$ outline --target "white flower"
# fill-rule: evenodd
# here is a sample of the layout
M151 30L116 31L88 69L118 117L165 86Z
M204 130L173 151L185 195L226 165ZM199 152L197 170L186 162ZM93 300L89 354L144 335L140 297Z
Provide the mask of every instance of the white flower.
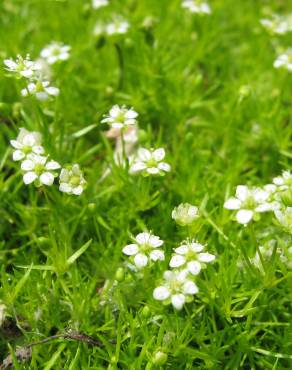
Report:
M33 153L37 154L38 155L44 154L44 149L41 145L42 139L41 134L38 132L30 132L23 128L20 128L20 131L16 139L17 140L11 140L10 143L16 150L13 153L13 160L16 161L23 160L28 154Z
M155 261L160 260L164 260L164 252L156 248L162 247L163 241L159 237L152 234L148 232L143 232L138 234L135 238L136 243L127 245L123 249L123 253L127 255L132 257L133 262L138 269L140 269L144 267L148 264L149 260Z
M183 226L192 224L199 216L199 212L198 207L192 205L187 203L182 203L177 207L173 209L172 213L172 217L179 225Z
M237 210L236 217L237 222L241 224L246 224L252 220L253 216L257 213L266 212L272 210L272 209L269 203L270 192L266 190L258 188L253 188L249 189L248 187L243 185L238 185L236 191L236 197L229 198L224 204L224 208L231 210Z
M17 60L9 59L5 59L4 62L6 68L9 72L16 73L16 74L19 78L23 77L31 79L34 78L34 77L36 73L39 69L40 68L38 64L37 64L33 61L31 61L29 55L27 55L26 58L21 57L23 56L18 55L16 59Z
M169 164L163 161L165 156L165 152L163 148L159 148L155 150L153 149L149 150L144 148L139 148L137 154L133 159L132 163L130 166L130 173L133 174L140 173L140 172L144 175L163 175L171 170L171 168Z
M187 241L182 243L179 247L174 249L175 253L172 257L169 264L170 268L176 268L185 269L189 272L194 275L198 275L200 273L201 269L205 267L205 263L211 262L215 260L215 256L213 254L202 252L204 250L205 246L195 241Z
M92 7L95 9L99 9L97 8L103 7L109 5L109 1L107 0L92 0Z
M86 182L83 176L83 174L78 164L74 164L72 165L62 169L60 174L59 179L60 184L59 189L62 193L63 192L70 194L79 195L83 192Z
M273 14L271 18L272 19L261 19L260 22L270 33L282 35L292 30L292 16L290 15L284 16L280 16L277 14Z
M41 101L45 101L49 99L51 96L54 97L59 95L59 89L55 87L50 86L50 84L48 81L44 81L38 80L36 83L32 82L28 84L27 88L23 89L21 92L22 96L27 97L25 96L31 95L35 95L36 99Z
M131 126L136 124L137 122L136 118L138 117L138 113L136 112L131 108L129 109L124 106L121 107L117 105L114 105L110 110L108 116L107 116L103 119L102 119L101 123L107 123L113 128L118 129L122 129L128 126Z
M280 224L286 229L288 230L286 231L292 232L292 207L288 207L283 210L275 210L275 216Z
M200 0L183 0L182 5L182 7L187 9L191 12L193 13L204 14L209 14L211 13L211 9L209 5L206 1Z
M193 281L188 278L188 273L186 270L180 271L173 270L175 271L164 271L164 284L154 289L153 294L154 299L162 301L166 304L172 303L173 307L178 310L182 309L184 303L192 300L192 296L199 292L197 285Z
M124 34L128 32L130 26L128 22L120 17L114 17L112 21L106 24L99 22L95 25L94 31L93 31L95 36L99 36L103 34L106 34L110 36L117 34Z
M65 45L61 43L56 42L52 42L52 43L46 46L41 52L41 57L46 60L49 64L53 64L59 61L64 61L68 59L69 60L71 47L67 45Z
M27 185L33 182L38 186L45 185L51 186L54 182L55 174L53 171L58 169L61 167L59 163L53 160L49 161L47 157L33 154L29 154L25 160L21 164L21 169L26 172L23 176L23 182Z
M290 72L292 72L292 48L288 48L285 53L282 54L278 56L273 65L274 65L275 68L284 68L288 70Z
M273 182L279 189L281 191L287 190L292 187L292 175L290 171L283 171L282 174L282 176L275 177L273 180Z

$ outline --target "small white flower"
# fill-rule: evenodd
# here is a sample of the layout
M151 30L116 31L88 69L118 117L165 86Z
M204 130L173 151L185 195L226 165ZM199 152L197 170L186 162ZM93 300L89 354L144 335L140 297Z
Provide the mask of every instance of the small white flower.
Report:
M204 252L201 252L204 250L205 246L197 242L192 240L193 241L186 241L182 243L179 247L174 249L175 253L172 257L170 261L169 266L172 268L186 269L189 272L194 275L198 275L200 273L201 269L205 267L205 264L214 261L216 257L212 254Z
M16 59L17 60L9 59L5 59L4 62L7 71L14 73L15 73L18 78L24 77L30 79L34 78L36 73L39 69L40 68L38 64L33 61L31 61L29 55L27 55L25 59L21 56L19 54Z
M182 7L187 9L192 13L205 14L209 14L211 13L211 9L209 5L206 1L200 0L183 0L182 5Z
M78 164L74 164L71 166L66 167L68 168L62 168L59 178L60 185L59 188L60 191L63 192L70 194L79 195L83 192L86 182L83 176L83 174Z
M144 148L139 148L136 156L132 159L132 163L130 166L130 173L132 174L141 173L146 176L151 175L163 175L171 170L171 168L169 164L163 161L165 156L165 152L163 148L159 148L155 150L153 149L149 150Z
M277 68L282 68L286 69L290 72L292 72L292 48L288 48L285 53L282 54L278 56L274 63L274 67Z
M288 231L292 233L292 207L288 207L283 210L275 210L275 216L280 224Z
M56 176L54 170L60 169L61 165L57 162L52 160L48 161L48 157L33 154L29 154L25 160L21 164L21 169L26 172L23 176L23 180L26 186L31 183L34 182L36 186L46 185L49 186L53 184L55 176Z
M141 269L147 265L150 260L155 261L160 260L160 261L164 260L164 252L156 248L162 247L163 241L159 237L152 234L148 232L143 232L138 234L135 238L135 243L127 245L123 249L123 253L129 256L133 259L133 262L138 269Z
M292 188L292 175L290 171L283 171L281 176L276 177L273 179L273 183L277 186L280 191L289 190L287 189Z
M292 30L292 16L290 15L285 16L281 16L277 14L273 14L271 18L269 19L261 19L260 22L271 34L277 34L282 35Z
M101 8L102 7L107 6L109 5L109 1L107 0L92 0L92 7L95 9Z
M48 45L42 50L40 56L48 62L48 64L53 64L59 61L64 61L68 59L69 60L71 47L67 45L65 45L61 43L56 42L52 42L52 43Z
M129 109L124 106L121 107L117 105L114 105L109 112L108 116L107 116L103 119L102 119L101 123L107 123L112 127L110 128L118 129L122 129L128 126L131 126L136 124L137 122L136 118L138 117L138 113L136 112L131 108Z
M224 208L231 210L237 210L236 217L237 222L241 224L246 224L251 221L256 213L266 212L272 210L268 204L270 192L266 190L258 188L249 188L243 185L238 185L236 191L236 197L229 198L224 204Z
M105 24L105 23L98 22L95 26L94 30L93 32L95 36L99 36L103 34L106 34L110 36L127 33L130 27L129 23L125 20L120 17L114 17L112 21Z
M55 87L50 86L50 84L48 81L44 81L38 80L36 83L32 82L28 84L27 88L26 88L21 91L22 96L27 97L25 96L31 95L35 95L36 99L42 101L47 101L50 97L54 97L59 95L59 89Z
M41 134L38 132L30 132L23 128L20 128L20 131L16 139L17 140L11 140L10 143L16 150L13 153L13 160L16 161L23 160L28 154L33 153L37 154L38 155L44 154L44 149L41 145L42 139Z
M153 294L154 299L162 301L166 304L172 303L173 307L178 310L182 309L183 305L187 302L192 301L192 296L199 292L197 285L193 281L188 278L188 273L186 270L180 271L173 270L175 271L164 271L164 284L154 289Z
M199 211L198 207L192 205L187 203L182 203L177 207L173 209L172 213L172 217L179 225L184 226L192 224L195 220L199 218Z

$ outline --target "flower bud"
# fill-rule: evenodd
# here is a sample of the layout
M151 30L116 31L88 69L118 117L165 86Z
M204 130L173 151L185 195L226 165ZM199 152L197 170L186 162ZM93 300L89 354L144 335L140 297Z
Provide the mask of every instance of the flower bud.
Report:
M96 210L96 206L97 208L96 203L89 203L87 207L89 208L87 209L91 212L89 213L94 213Z
M164 365L166 363L168 358L167 354L161 351L157 351L154 355L153 359L153 363L156 365Z
M123 281L125 276L124 268L120 267L119 267L116 272L115 277L115 279L119 282Z
M187 203L182 203L172 211L172 217L180 226L184 226L192 224L199 216L199 212L198 207L192 205Z
M149 307L147 306L143 306L145 307L141 310L143 311L141 312L143 317L145 318L149 318L151 315L151 311Z

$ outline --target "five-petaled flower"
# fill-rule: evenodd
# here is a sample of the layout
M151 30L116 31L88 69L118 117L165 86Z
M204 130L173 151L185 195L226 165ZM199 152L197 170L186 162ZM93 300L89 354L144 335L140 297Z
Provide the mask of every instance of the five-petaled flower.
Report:
M173 307L178 310L182 309L185 302L189 302L193 299L193 295L195 295L199 290L197 286L193 281L188 278L188 271L184 270L180 271L175 270L171 271L165 271L163 277L164 275L164 283L160 286L154 289L153 294L154 299L161 301L165 304L172 303Z
M195 220L199 218L199 210L197 206L192 205L188 203L183 203L179 205L180 206L174 208L172 212L172 217L180 226L184 226L192 224Z
M66 193L70 194L79 195L83 192L86 182L83 176L83 172L80 169L79 165L78 164L74 164L71 166L66 167L68 168L62 168L59 178L60 185L59 186L59 190Z
M31 60L30 61L30 57L28 54L24 59L22 56L18 55L16 59L17 60L9 59L5 59L4 62L7 71L14 73L15 73L18 78L24 77L30 79L34 78L37 71L39 71L40 67L38 64Z
M138 117L138 113L136 112L131 108L129 109L124 106L121 107L117 105L114 105L110 110L108 116L107 116L103 119L102 119L101 123L108 123L112 128L121 129L126 128L124 127L135 125L137 122L136 118Z
M60 169L61 166L58 162L51 160L48 161L48 157L38 155L34 154L29 154L25 160L21 164L21 169L26 172L23 176L23 180L26 185L34 182L36 186L46 185L50 187L53 183L56 176L54 171Z
M27 97L25 96L31 95L35 95L36 99L40 101L47 101L50 97L54 97L59 95L59 89L50 85L49 81L45 81L39 80L37 82L33 82L29 83L27 87L21 91L22 96Z
M69 45L65 45L62 43L56 42L52 42L52 43L46 46L41 52L41 57L46 60L48 64L53 64L59 61L63 61L67 60L70 56L70 52L71 48Z
M33 153L37 154L38 155L44 154L44 148L41 146L42 138L41 134L38 132L30 132L28 131L24 128L20 128L20 131L16 139L17 140L11 140L10 143L16 150L13 153L13 160L16 161L23 160L28 154Z
M200 273L201 269L205 267L205 263L211 262L215 260L215 256L213 254L202 252L204 250L205 246L193 240L189 241L183 242L179 247L174 249L175 254L171 258L169 265L172 268L178 268L183 270L185 269L189 272L194 275L198 275Z
M237 222L242 224L246 224L251 221L256 213L266 212L273 209L268 201L270 197L270 192L266 190L258 188L249 188L244 185L239 185L236 189L236 197L232 197L227 200L224 204L224 208L231 210L237 210L236 217Z
M136 242L133 244L129 244L123 248L123 253L131 257L136 267L140 269L146 266L150 260L153 261L164 260L164 252L156 248L162 247L163 241L158 237L149 232L142 232L137 235L134 240Z
M149 150L144 148L138 148L137 155L132 158L129 171L131 175L132 174L141 173L146 176L153 175L163 175L171 170L171 166L167 163L163 161L165 156L165 151L162 147L155 150L153 149Z

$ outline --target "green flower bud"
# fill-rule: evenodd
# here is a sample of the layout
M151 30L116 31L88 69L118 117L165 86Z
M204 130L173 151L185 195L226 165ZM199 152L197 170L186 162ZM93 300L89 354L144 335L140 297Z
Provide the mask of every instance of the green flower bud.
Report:
M167 354L161 351L157 351L154 355L153 359L153 363L156 365L163 365L167 362L168 356Z
M120 267L119 267L116 272L115 277L116 280L120 282L124 280L125 276L125 273L124 268Z
M151 315L151 311L149 307L147 306L143 306L145 307L141 310L143 311L141 312L143 317L145 318L149 318Z

